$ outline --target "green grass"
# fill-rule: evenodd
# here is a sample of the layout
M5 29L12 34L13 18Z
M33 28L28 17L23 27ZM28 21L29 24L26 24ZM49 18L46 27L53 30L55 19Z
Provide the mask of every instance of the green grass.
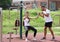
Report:
M16 18L20 16L19 13L18 13L15 11L13 11L11 10L10 14L11 12L10 17L9 19L9 11L7 10L3 10L3 34L7 34L8 32L12 31L15 33L14 29L13 31L14 26L14 21L15 23ZM44 19L41 17L37 18L39 19L32 19L30 23L32 26L37 27L35 28L39 31L37 32L43 32L44 27L43 29L44 23ZM60 10L56 11L51 11L51 15L54 20L53 25L53 29L56 34L59 35L60 35L58 32L60 32L59 29L60 31L60 29L55 28L56 26L60 28L58 25L59 25L59 21L58 23L59 19L59 17L57 16L53 16L56 14L60 14ZM31 9L33 10L28 10L30 14L31 17L35 17L36 16L36 12L41 12L41 10L39 9ZM23 27L23 29L23 34L25 31ZM21 29L18 29L18 33L19 31ZM24 13L23 11L23 15L24 17ZM30 30L30 32L31 32L31 31ZM49 34L49 31L48 32ZM58 33L56 33L56 32L57 32Z

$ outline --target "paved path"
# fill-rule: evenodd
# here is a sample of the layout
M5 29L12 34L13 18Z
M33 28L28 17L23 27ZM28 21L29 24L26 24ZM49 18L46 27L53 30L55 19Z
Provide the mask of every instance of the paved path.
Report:
M30 40L28 42L60 42L60 36L56 36L55 35L56 39L52 41L51 38L52 38L50 34L47 34L47 39L45 40L41 40L42 36L43 38L43 33L39 33L41 34L37 33L36 39L38 39L36 41L32 40L33 36L33 34L29 34L28 39ZM14 33L12 36L13 40L12 38L11 42L26 42L24 39L25 37L23 34L23 39L20 39L19 36L20 35L16 35ZM7 35L3 35L3 42L9 42L9 39L6 39L9 37L8 33Z

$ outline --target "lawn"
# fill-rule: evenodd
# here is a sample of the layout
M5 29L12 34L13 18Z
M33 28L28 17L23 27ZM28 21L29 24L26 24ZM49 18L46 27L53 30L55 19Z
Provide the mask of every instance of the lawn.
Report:
M9 15L9 11L8 10L3 10L3 34L7 34L8 32L13 31L15 33L15 31L13 29L14 28L14 24L17 17L20 17L20 15L19 12L17 12L15 10L12 10L10 11L10 15ZM57 11L51 11L51 15L54 20L54 22L53 22L53 30L54 30L55 34L60 35L60 25L59 25L59 16L54 16L55 14L60 14L60 10ZM38 32L43 32L44 20L42 17L39 17L38 19L32 19L30 23L33 26L38 30ZM35 17L36 16L36 12L41 12L41 10L40 9L32 9L32 10L28 10L30 14L30 17ZM25 32L23 27L23 33ZM24 16L24 11L23 11L23 16ZM18 34L20 29L18 29ZM49 30L48 33L49 33ZM18 28L19 28L19 27ZM30 31L31 32L31 31Z

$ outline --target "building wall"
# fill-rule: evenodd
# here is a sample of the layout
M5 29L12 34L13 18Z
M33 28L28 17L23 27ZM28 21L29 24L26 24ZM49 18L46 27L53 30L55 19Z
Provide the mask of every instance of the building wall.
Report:
M56 3L57 7L56 5L57 9L60 9L60 1L57 1Z
M49 0L49 2L55 2L56 4L56 9L60 9L60 0ZM49 5L50 5L50 4L49 3Z
M41 2L43 2L43 3L48 1L46 0L34 0L32 1L28 2L30 1L24 1L24 3L27 9L32 9L34 1L36 1L37 4L36 4L39 9L41 6ZM13 5L13 7L16 3L16 7L18 3L16 1ZM25 4L29 2L31 4Z
M41 3L47 2L46 3L48 2L44 0L38 0L37 3L38 8L42 7L41 6Z
M31 1L28 1L30 2L26 1L24 3L26 7L26 9L32 9L34 1L36 1L38 9L39 8L41 7L41 3L46 3L47 8L50 8L50 4L51 2L55 2L56 4L56 9L59 9L60 7L60 0L35 0ZM29 4L26 3L31 3Z
M51 1L60 1L60 0L48 0Z
M39 9L41 6L42 1L44 3L45 1L47 5L47 0L34 0L36 1L36 5ZM29 9L33 7L33 5L34 1L30 2L30 4L24 6L28 7L26 8ZM29 1L25 2L26 5L27 2Z

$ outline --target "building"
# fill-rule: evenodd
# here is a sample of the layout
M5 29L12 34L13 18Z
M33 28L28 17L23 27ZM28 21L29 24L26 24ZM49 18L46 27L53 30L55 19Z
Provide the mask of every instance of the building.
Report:
M30 1L26 0L28 1L23 1L24 7L25 5L27 9L36 8L36 7L39 8L41 7L42 6L40 5L45 6L51 10L56 10L60 9L60 0L34 0ZM18 6L19 3L20 5L20 2L19 1L15 1L14 4L12 1L13 6Z
M57 10L60 9L60 0L48 0L48 2L49 6L48 4L49 9L53 10Z

